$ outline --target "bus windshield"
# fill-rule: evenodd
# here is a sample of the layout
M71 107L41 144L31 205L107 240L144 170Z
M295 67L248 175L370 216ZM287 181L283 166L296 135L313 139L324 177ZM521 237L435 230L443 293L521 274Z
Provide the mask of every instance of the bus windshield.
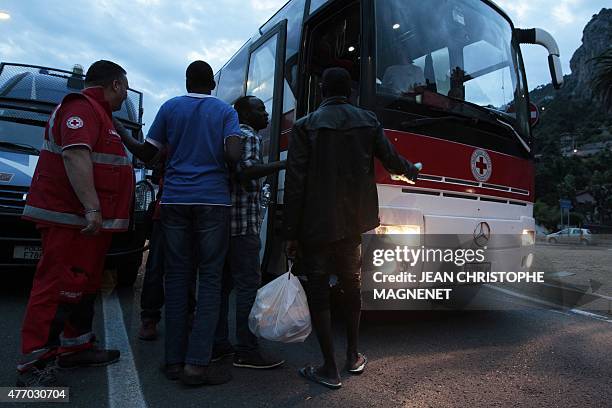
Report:
M433 100L436 108L444 109L454 104L469 105L462 113L486 113L512 126L526 141L530 134L521 62L517 45L513 42L511 25L501 14L480 0L448 0L437 2L435 7L429 2L418 0L376 0L377 63L377 92L380 108L385 108L386 101L402 99L426 105ZM411 103L402 105L409 111Z

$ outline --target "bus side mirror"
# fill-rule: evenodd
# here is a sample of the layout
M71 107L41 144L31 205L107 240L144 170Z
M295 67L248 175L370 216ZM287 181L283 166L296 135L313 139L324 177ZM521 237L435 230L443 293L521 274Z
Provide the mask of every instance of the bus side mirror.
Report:
M552 80L552 83L555 89L559 89L563 83L563 76L560 58L558 55L549 55L548 60L549 68Z
M548 62L552 83L555 89L559 89L563 83L563 75L562 68L559 56L560 56L559 49L556 41L552 35L543 29L535 28L530 29L515 29L514 32L520 44L536 44L541 45L549 51Z

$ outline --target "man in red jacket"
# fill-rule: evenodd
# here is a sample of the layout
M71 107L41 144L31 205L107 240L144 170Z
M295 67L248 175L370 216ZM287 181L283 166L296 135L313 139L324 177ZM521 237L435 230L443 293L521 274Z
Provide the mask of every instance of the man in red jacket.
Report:
M18 366L18 386L43 386L55 382L51 364L57 356L57 365L63 368L106 365L118 361L119 350L103 350L95 347L92 326L95 297L100 286L105 255L110 245L112 233L128 229L131 203L134 190L132 165L112 122L112 112L119 110L127 95L128 83L125 70L113 62L102 60L94 63L87 72L84 91L67 95L52 114L46 127L43 145L28 197L23 217L36 223L42 237L43 254L38 264L22 328L22 352L25 358Z

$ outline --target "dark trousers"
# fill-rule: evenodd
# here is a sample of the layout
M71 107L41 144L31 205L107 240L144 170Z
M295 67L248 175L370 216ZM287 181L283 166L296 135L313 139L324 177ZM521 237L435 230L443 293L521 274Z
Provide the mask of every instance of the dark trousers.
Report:
M165 287L166 303L165 324L166 328L165 359L167 364L183 363L197 365L208 365L210 361L218 318L221 299L221 286L223 266L229 244L229 213L230 207L206 205L162 205L161 213L163 230L165 237ZM188 296L195 256L198 267L198 285L197 308L191 334L188 334ZM194 254L194 244L197 250Z
M149 252L146 265L141 296L141 319L159 322L161 318L161 309L164 304L164 248L165 244L161 221L154 219L152 228L151 237L149 241ZM193 272L193 284L189 286L188 311L191 315L194 313L196 304L195 285L197 265L194 265Z
M299 264L300 271L307 275L307 281L305 286L310 310L314 313L330 310L330 293L329 278L330 274L335 274L338 278L343 294L343 301L349 312L361 310L361 237L357 236L327 244L315 245L302 245L300 249Z
M260 249L260 235L250 234L242 236L232 236L225 264L223 282L219 320L215 336L215 348L222 350L231 347L229 340L228 323L229 296L233 287L235 292L236 304L236 351L241 352L247 352L257 349L257 339L251 332L248 326L248 318L261 282L261 277L259 253Z

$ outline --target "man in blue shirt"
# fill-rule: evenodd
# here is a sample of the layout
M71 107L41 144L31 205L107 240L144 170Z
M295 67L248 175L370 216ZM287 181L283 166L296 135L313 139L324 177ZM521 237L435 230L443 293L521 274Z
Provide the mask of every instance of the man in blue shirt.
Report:
M186 69L186 87L189 94L170 99L162 105L149 131L145 143L127 146L138 157L147 161L162 147L167 147L168 152L161 205L162 230L165 236L166 343L165 348L165 373L168 378L181 380L189 385L220 384L231 380L231 373L210 364L215 329L219 315L222 271L229 240L230 216L229 167L239 160L241 152L239 120L236 111L226 103L210 95L215 86L212 68L204 61L195 61ZM187 306L193 259L196 255L199 279L197 312L191 334L188 334Z

